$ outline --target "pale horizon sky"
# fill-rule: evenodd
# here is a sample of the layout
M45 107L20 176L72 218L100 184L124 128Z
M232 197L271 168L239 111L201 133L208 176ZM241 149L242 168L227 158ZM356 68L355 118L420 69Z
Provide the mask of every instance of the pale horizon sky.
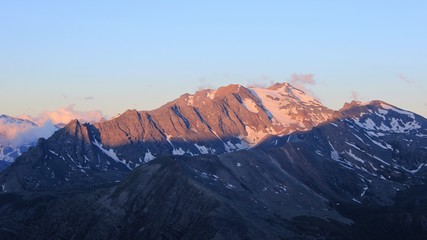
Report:
M268 85L272 82L291 82L293 74L312 75L313 83L305 86L326 106L337 110L346 102L356 99L363 101L378 99L427 117L427 14L427 1L201 1L34 1L19 1L5 0L0 2L0 72L1 100L0 114L15 116L29 115L37 116L43 113L56 114L69 111L85 114L102 113L109 118L128 109L148 110L156 108L186 93L193 93L201 87L214 88L234 83L245 85L261 84Z

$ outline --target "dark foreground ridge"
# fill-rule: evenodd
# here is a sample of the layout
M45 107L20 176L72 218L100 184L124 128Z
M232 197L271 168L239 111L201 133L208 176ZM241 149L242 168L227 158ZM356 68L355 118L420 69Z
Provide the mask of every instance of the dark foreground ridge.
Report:
M288 159L279 156L277 150L271 151L252 150L238 152L223 156L208 155L193 157L176 156L159 158L135 170L121 182L83 191L62 193L57 192L33 193L4 193L0 195L0 239L7 239L314 239L423 239L427 233L427 195L425 186L415 186L400 192L394 197L395 203L387 206L357 203L351 200L326 199L325 194L315 192L304 183L292 177L293 173L285 166Z

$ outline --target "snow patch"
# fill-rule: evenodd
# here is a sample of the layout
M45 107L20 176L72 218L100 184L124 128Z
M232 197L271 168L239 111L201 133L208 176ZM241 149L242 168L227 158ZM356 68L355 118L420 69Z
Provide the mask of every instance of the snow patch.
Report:
M115 161L119 163L121 163L125 165L130 169L132 169L124 160L120 160L117 155L114 151L113 149L106 149L102 147L104 146L95 139L92 143L96 146L105 154L111 158Z
M280 191L287 192L287 186L279 184L279 185L276 186L278 187L282 190Z
M368 188L367 184L363 189L363 191L360 196L363 197L368 189Z
M207 147L200 145L199 146L196 142L195 145L194 143L195 147L199 150L201 154L208 154L209 152Z
M245 126L245 129L247 133L247 135L245 138L245 139L249 144L254 145L256 144L267 135L270 133L266 132L262 131L264 130L258 131L257 131L255 127L249 126ZM272 134L277 133L272 129L267 129L270 130Z
M384 109L380 108L379 107L378 112L379 114L384 115L388 114L388 111Z
M406 168L402 166L402 167L404 170L413 174L417 173L423 166L427 166L427 164L423 164L419 165L417 169L413 170L406 169Z
M321 156L324 156L321 152L320 150L316 150L315 153Z
M232 190L236 188L237 187L229 183L226 183L225 186L226 188Z
M154 159L156 157L153 155L152 154L148 148L147 151L145 154L144 158L144 162L148 162Z
M258 111L258 107L257 105L252 99L246 98L243 100L243 104L247 110L251 111L250 112L256 113L260 112Z
M193 106L194 103L193 99L194 101L194 96L188 96L187 103L191 106Z
M372 156L373 158L377 160L386 165L390 166L391 165L380 158L376 156Z
M57 156L58 156L60 155L55 152L51 150L48 151Z
M329 124L334 125L332 126L338 127L338 125L332 122L329 122Z
M414 113L413 113L403 110L398 109L389 105L381 103L381 107L387 110L390 110L400 114L406 115L411 118L414 119L415 119L415 117Z
M240 143L236 143L235 146L238 147L236 148L240 150L249 149L250 147L250 145L246 143L246 142L241 139Z
M366 162L364 160L358 157L352 153L351 149L348 151L346 151L347 154L355 160L360 162L362 163Z
M262 103L262 104L266 109L278 123L279 124L285 127L291 124L297 124L298 122L291 118L289 109L285 107L289 102L281 95L277 92L279 91L260 88L251 88L256 94Z
M216 91L214 90L209 90L207 93L207 97L211 99L212 101L214 99Z
M181 148L176 149L174 148L172 152L173 155L184 155L186 152Z
M201 172L200 175L202 178L206 179L210 179L214 181L218 181L220 179L219 176L218 176L214 174L210 174L205 172ZM197 172L198 172L197 170L193 169L194 170Z
M328 142L332 150L331 153L331 158L336 161L340 161L338 162L342 161L340 160L338 152L337 152L329 140Z

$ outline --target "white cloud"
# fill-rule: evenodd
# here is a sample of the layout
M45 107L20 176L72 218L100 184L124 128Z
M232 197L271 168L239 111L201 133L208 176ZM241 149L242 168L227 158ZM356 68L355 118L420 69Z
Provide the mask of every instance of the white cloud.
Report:
M0 121L0 144L5 145L9 145L15 147L23 144L27 144L36 141L40 138L49 138L57 129L55 125L60 124L66 124L74 119L78 119L83 122L96 122L101 120L104 116L102 112L97 110L89 111L79 111L74 109L74 105L70 105L66 107L60 108L54 111L44 111L35 117L27 115L17 117L19 118L26 119L37 124L39 126L34 126L30 124L11 124L6 122Z
M213 85L211 85L208 81L207 82L205 78L201 77L198 81L199 83L197 87L197 89L198 91L208 89L214 89Z
M85 111L79 111L74 109L74 104L58 109L54 111L44 111L35 117L27 115L21 116L20 117L34 122L39 125L43 125L50 120L53 124L66 124L72 120L77 119L83 122L96 122L100 120L105 117L103 113L99 110Z
M11 140L11 145L14 146L18 146L24 143L32 142L40 138L49 138L57 129L54 124L50 121L49 121L44 124L44 125L27 130L29 131L24 131Z
M314 79L314 74L292 74L291 78L290 83L296 85L315 85L316 83L316 81Z
M314 75L312 74L292 74L290 81L290 84L299 89L307 93L308 94L312 94L306 87L306 85L316 85L316 81L314 79Z
M414 82L404 75L403 74L399 74L397 75L398 79L399 79L404 82L411 84L415 83Z
M319 100L317 96L310 90L305 86L309 85L315 85L317 84L315 80L314 79L314 74L292 74L289 83L295 87L314 97Z
M353 90L351 92L351 96L352 100L357 101L359 101L359 96L358 92L357 92Z
M274 85L275 82L270 78L270 76L264 74L256 78L256 80L249 80L247 84L247 87L267 88L268 87Z
M51 121L49 121L40 126L36 126L29 124L20 124L8 123L0 120L0 144L15 147L19 146L23 144L28 144L33 142L40 138L47 138L51 136L57 129Z

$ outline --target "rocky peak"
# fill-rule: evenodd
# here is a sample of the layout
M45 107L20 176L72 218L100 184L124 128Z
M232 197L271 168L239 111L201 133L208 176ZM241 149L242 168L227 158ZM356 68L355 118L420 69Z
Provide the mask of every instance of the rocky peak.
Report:
M282 82L284 83L276 83L269 87L267 88L270 90L277 90L281 88L290 89L290 88L297 89L290 84L286 82Z
M81 131L81 125L79 120L75 119L73 119L63 128L64 130L65 131L72 135L74 135Z
M347 115L348 116L356 117L360 117L368 113L371 113L376 112L380 115L383 113L387 112L390 110L395 113L411 116L414 115L414 114L401 109L383 101L377 100L367 102L353 101L349 103L345 103L344 106L338 111Z
M234 93L238 93L242 90L240 89L246 89L246 88L238 84L230 84L230 85L218 88L215 93L216 98L217 97L220 97L228 95Z
M349 109L353 107L360 106L362 105L362 102L353 100L353 102L352 100L349 104L348 102L344 103L343 107L338 111L344 111Z
M88 128L88 126L92 126L89 123L81 124L79 120L75 119L69 122L65 127L53 135L53 137L58 137L59 144L64 141L69 141L69 139L73 139L73 141L77 140L82 142L86 144L90 144L90 138ZM62 134L63 131L66 134Z

